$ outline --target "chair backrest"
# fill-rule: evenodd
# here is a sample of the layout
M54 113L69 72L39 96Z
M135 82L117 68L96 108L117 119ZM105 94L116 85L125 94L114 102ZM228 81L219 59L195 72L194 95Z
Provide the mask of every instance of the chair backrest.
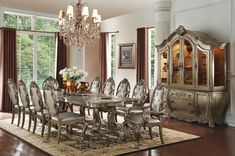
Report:
M113 95L114 93L115 87L115 83L113 79L113 78L110 77L110 78L106 80L104 84L102 89L102 93L106 95Z
M43 91L44 98L44 102L50 115L55 117L56 116L58 115L59 111L59 107L57 105L56 100L56 96L54 92L54 90L49 87L45 87Z
M89 91L92 93L99 93L100 87L100 79L97 75L94 80L91 82Z
M42 90L43 88L43 91L46 86L49 87L54 90L58 90L59 88L59 84L56 79L51 76L50 76L44 80L42 84Z
M16 106L19 105L18 92L15 84L13 80L12 79L8 79L8 92L11 100L14 106L15 104Z
M33 81L30 83L30 92L31 100L33 104L35 109L37 112L41 112L43 108L43 101L41 92L39 86L35 83L37 82Z
M129 97L130 91L130 83L129 82L125 77L118 85L116 93L116 96L121 97Z
M146 85L144 80L142 79L138 81L135 86L133 90L132 98L134 98L138 100L138 102L135 102L133 106L135 107L138 106L142 107L145 101L146 97Z
M150 103L150 107L152 111L156 112L160 112L165 110L164 104L162 100L163 98L163 89L161 85L159 84L158 83L156 87L155 87L153 92L152 95Z
M30 103L28 91L25 84L23 80L19 80L19 90L20 98L22 103L25 108L29 108Z

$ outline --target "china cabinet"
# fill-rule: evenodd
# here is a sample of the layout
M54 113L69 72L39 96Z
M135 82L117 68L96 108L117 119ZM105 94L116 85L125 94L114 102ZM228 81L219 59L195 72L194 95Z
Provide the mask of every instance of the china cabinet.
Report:
M164 90L163 101L166 105L170 115L178 119L188 121L196 121L206 123L208 123L211 128L216 124L222 124L224 121L225 115L228 105L227 83L226 78L226 57L228 49L228 44L219 42L202 32L186 30L183 26L179 26L175 31L171 33L169 37L163 41L160 45L157 45L159 66L158 73L158 79L163 87Z

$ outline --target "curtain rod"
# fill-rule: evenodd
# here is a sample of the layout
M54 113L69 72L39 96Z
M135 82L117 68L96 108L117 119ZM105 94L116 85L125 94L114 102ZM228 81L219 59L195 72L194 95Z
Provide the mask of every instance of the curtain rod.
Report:
M101 32L104 33L119 33L119 31L114 31L112 32Z
M57 33L55 32L50 32L42 31L30 30L26 30L16 29L16 31L30 32L43 33Z

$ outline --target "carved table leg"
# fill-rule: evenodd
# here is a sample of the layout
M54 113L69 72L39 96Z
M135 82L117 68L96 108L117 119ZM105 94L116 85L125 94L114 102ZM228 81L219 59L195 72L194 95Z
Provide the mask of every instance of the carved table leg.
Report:
M95 108L93 110L93 121L94 119L93 124L93 130L98 131L99 132L101 128L101 120L99 114L99 109Z
M108 121L108 127L109 129L113 129L117 128L117 126L115 118L115 113L116 111L115 106L113 107L109 107L108 110L108 117L107 115Z
M85 116L85 107L84 106L80 106L80 114Z

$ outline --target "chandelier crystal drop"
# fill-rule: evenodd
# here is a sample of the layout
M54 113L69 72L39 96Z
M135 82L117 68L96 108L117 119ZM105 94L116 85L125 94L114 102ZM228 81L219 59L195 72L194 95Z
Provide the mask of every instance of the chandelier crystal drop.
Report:
M93 9L92 14L92 16L89 16L88 4L86 3L82 4L80 0L79 1L78 3L73 3L67 7L67 11L66 13L62 10L60 10L59 15L59 26L60 36L62 36L64 40L64 43L68 46L76 46L81 47L85 45L87 45L92 42L99 38L100 34L100 31L101 17L98 13L97 9Z

